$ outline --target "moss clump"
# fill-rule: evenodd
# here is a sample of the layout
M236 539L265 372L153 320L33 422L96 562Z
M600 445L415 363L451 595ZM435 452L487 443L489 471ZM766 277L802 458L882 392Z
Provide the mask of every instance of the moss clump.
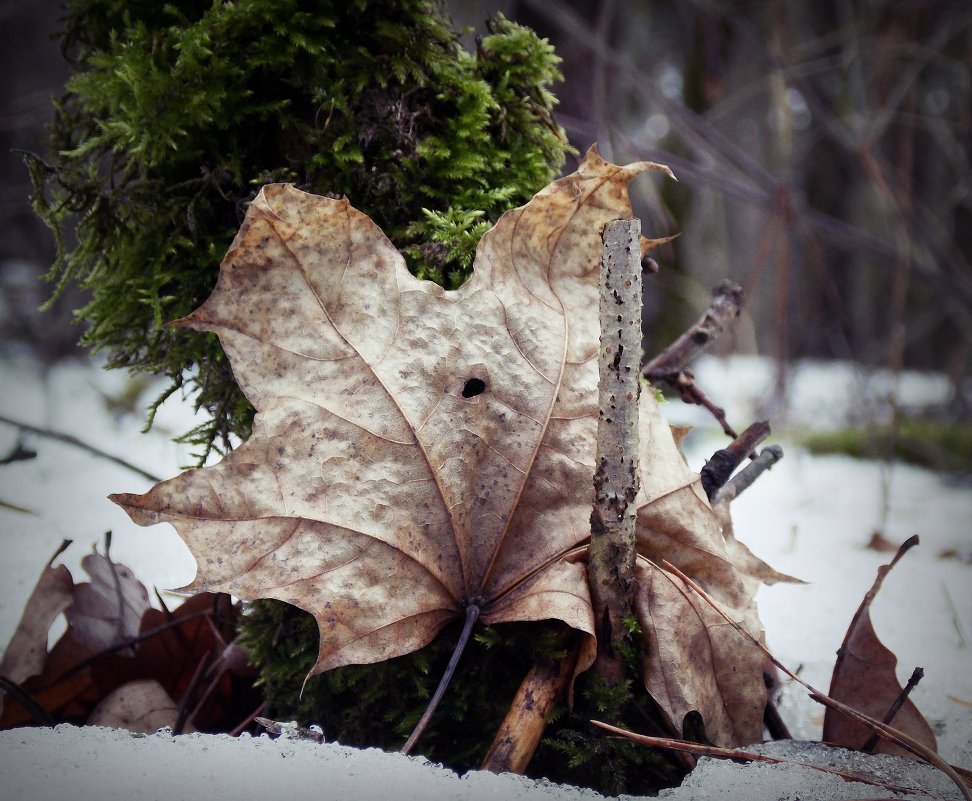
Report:
M948 421L922 417L904 417L896 428L886 425L875 428L847 429L809 435L801 439L801 444L816 453L840 453L858 458L881 459L890 454L902 461L933 469L960 472L972 472L972 424L966 422Z
M443 673L461 629L461 621L446 627L431 644L413 653L377 664L345 666L311 678L297 695L316 657L317 625L311 616L282 602L265 600L251 604L242 628L244 644L262 667L260 680L271 717L321 725L328 739L355 746L373 746L395 751L401 747L422 714ZM562 702L555 710L537 752L527 771L529 776L594 788L603 793L647 793L679 783L685 772L657 752L627 740L607 736L588 721L595 718L641 730L652 721L655 707L633 669L631 680L616 688L605 687L590 673L579 676L575 689L576 706L570 713ZM479 767L523 678L538 659L563 658L566 646L560 635L562 624L546 621L479 627L463 655L453 681L419 743L418 752L459 772Z
M77 313L88 325L83 342L107 354L109 366L167 376L167 393L188 390L210 418L183 438L199 448L198 461L248 435L253 411L237 387L217 338L165 326L200 305L215 284L219 263L241 222L248 202L265 182L286 181L318 194L343 195L373 218L399 248L416 274L454 288L466 278L479 236L507 209L523 203L559 173L567 145L551 114L558 61L547 41L497 15L473 56L463 50L440 5L429 0L360 0L299 3L294 0L180 1L159 4L153 0L76 0L68 3L61 47L77 69L57 103L47 157L29 157L35 211L56 231L58 257L48 277L58 280L58 291L75 281L91 292L91 302Z

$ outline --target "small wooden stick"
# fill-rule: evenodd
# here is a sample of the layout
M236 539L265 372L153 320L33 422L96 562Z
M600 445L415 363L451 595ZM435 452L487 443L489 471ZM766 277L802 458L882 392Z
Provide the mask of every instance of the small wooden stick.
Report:
M573 642L565 658L559 660L545 659L538 661L530 670L521 684L481 766L483 770L523 774L532 758L541 739L549 717L555 705L564 694L575 670L580 650L580 642ZM569 638L569 630L561 639L566 644Z
M717 490L712 501L713 505L720 503L730 503L744 491L750 487L760 475L768 470L784 456L781 446L773 444L763 449L755 459L736 475L729 479L723 487Z
M751 425L740 435L733 440L726 448L716 451L700 472L702 486L711 502L716 493L729 479L732 473L745 458L752 453L754 448L770 434L770 427L767 421L761 421Z

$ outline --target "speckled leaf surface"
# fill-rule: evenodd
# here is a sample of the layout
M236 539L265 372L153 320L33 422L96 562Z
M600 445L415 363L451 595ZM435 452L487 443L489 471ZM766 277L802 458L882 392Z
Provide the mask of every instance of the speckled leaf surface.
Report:
M592 635L593 624L582 565L561 558L588 538L596 422L597 279L601 228L606 221L630 213L626 183L653 164L616 167L591 152L576 173L554 182L525 206L507 213L480 242L472 278L451 292L409 274L399 253L376 226L347 202L308 195L286 185L268 185L257 197L224 261L215 292L181 325L218 334L241 387L258 411L250 439L216 465L187 472L141 495L113 495L138 524L173 523L198 561L198 574L188 590L222 590L247 600L271 596L314 613L322 634L316 673L345 663L379 661L420 648L472 598L481 601L484 623L555 618Z
M576 172L553 183L523 207L507 212L480 242L472 277L455 292L415 278L380 229L347 202L308 195L287 185L267 185L257 197L223 263L217 287L203 306L178 324L218 334L243 390L257 411L251 438L216 465L189 471L140 495L112 495L138 524L172 523L197 559L198 573L188 590L225 591L244 599L277 598L311 612L322 635L315 673L346 664L381 661L420 648L472 601L480 605L485 624L556 618L589 635L582 668L590 663L595 628L581 551L589 539L597 419L598 279L601 228L608 220L631 215L626 184L642 171L667 169L647 162L618 167L591 150ZM751 589L693 473L686 466L650 392L643 394L639 549L650 559L659 554L744 604L751 602Z

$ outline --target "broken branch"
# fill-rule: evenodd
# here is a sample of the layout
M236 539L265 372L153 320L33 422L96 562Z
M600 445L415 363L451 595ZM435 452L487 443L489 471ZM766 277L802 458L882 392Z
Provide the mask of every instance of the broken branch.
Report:
M643 366L641 372L648 381L655 385L663 383L676 390L683 402L706 408L720 424L724 432L729 436L735 438L737 434L727 421L724 409L715 404L695 383L693 373L685 366L699 355L718 338L739 314L743 303L743 293L740 286L725 278L713 291L713 301L701 318L675 341Z
M695 358L721 336L729 325L739 316L743 303L743 290L739 285L726 278L712 290L713 300L709 307L697 322L670 345L642 367L642 373L650 382L663 381L675 385L677 375Z
M780 446L775 444L766 447L742 470L736 475L731 477L722 488L717 490L712 501L713 505L720 503L730 503L753 484L760 475L768 470L783 457L783 451Z
M523 773L534 755L555 705L565 692L574 672L579 655L579 642L569 642L570 634L568 629L560 639L569 649L566 656L560 660L550 658L539 660L530 670L522 682L504 719L497 732L481 767L492 772L504 772Z
M733 472L744 459L753 452L754 448L770 434L770 427L767 421L759 421L751 425L740 435L735 438L726 448L716 451L700 471L702 486L711 502L720 488L728 481Z

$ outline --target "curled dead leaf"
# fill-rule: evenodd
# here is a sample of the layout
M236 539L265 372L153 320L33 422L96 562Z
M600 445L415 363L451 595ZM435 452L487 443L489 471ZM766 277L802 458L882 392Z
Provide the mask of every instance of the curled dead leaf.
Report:
M853 617L838 653L829 690L830 697L878 720L883 720L903 691L896 675L897 658L879 639L870 618L870 607L888 573L905 553L919 541L915 535L900 546L891 562L878 568L876 578ZM857 750L871 737L871 731L860 723L828 707L824 716L823 741ZM936 738L928 722L910 699L906 699L894 715L891 725L933 752L937 750ZM873 748L874 752L913 757L911 752L885 739L880 739Z

